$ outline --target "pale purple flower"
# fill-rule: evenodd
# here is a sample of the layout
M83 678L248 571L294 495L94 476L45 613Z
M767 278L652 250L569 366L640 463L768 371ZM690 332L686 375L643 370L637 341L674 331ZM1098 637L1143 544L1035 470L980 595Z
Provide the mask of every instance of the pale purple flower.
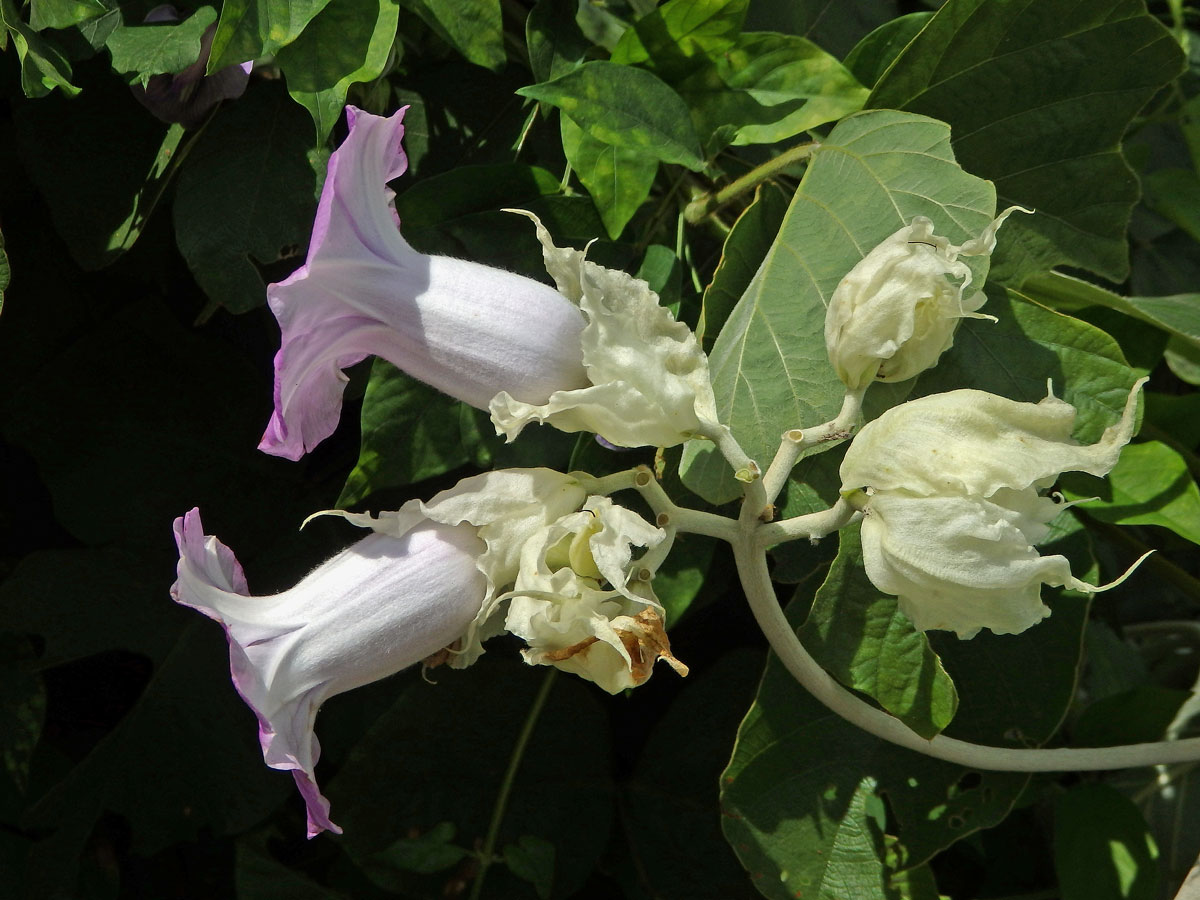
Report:
M318 790L314 772L321 748L313 730L317 711L327 698L383 678L439 652L463 636L477 616L488 588L486 577L476 564L486 545L472 525L449 525L414 516L411 526L400 535L374 533L325 562L288 591L272 596L250 597L244 574L232 551L213 536L205 535L198 510L194 509L173 523L180 557L172 598L221 622L229 639L231 675L236 689L258 717L260 743L267 766L291 771L307 806L309 838L325 830L342 832L329 818L329 802Z
M275 360L274 413L259 446L263 451L295 460L332 433L338 422L346 377L341 370L372 355L384 358L409 374L470 405L483 410L500 390L528 404L544 404L554 392L587 386L580 341L585 322L577 307L552 287L506 271L467 261L418 253L401 237L393 193L386 184L406 171L407 161L401 145L403 109L384 119L347 106L349 135L330 160L305 264L284 281L268 287L268 300L282 330L282 343Z

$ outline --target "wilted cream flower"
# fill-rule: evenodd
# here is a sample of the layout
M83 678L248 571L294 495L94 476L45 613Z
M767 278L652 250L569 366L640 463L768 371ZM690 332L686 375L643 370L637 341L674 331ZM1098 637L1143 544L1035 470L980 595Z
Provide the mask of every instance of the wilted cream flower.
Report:
M717 440L727 429L718 422L707 358L688 325L676 321L645 281L586 260L584 251L555 247L547 230L534 215L522 212L534 221L548 272L561 295L577 305L587 322L580 336L583 364L589 383L583 387L564 386L543 403L524 403L504 389L491 400L490 411L498 432L513 440L529 422L543 422L566 432L591 431L616 446L673 446L696 436Z
M522 652L528 663L551 665L587 678L613 694L645 682L658 659L664 659L683 676L688 668L673 657L664 628L663 611L646 580L631 574L632 547L655 547L666 537L663 531L605 497L592 496L580 512L560 518L526 541L504 628L525 640L530 648Z
M955 330L961 318L995 318L976 312L987 299L980 289L963 297L973 278L970 270L958 257L990 255L995 246L997 230L1014 211L1031 212L1011 206L994 219L979 236L957 247L944 237L934 234L932 221L920 215L874 248L840 281L827 307L825 337L828 354L840 380L851 390L863 389L874 380L901 382L935 365L940 355L952 345Z
M1120 421L1106 430L1097 444L1077 445L1070 438L1076 410L1051 394L1038 403L1017 402L974 389L927 396L895 407L865 426L849 448L841 467L842 495L863 511L862 544L867 576L881 592L898 596L900 607L920 630L945 629L969 639L983 627L1000 634L1022 632L1050 613L1039 597L1042 583L1094 594L1121 582L1096 587L1073 576L1065 556L1040 556L1034 546L1049 534L1048 524L1065 506L1038 493L1065 471L1081 471L1100 476L1111 470L1134 431L1137 395L1144 379L1131 390Z

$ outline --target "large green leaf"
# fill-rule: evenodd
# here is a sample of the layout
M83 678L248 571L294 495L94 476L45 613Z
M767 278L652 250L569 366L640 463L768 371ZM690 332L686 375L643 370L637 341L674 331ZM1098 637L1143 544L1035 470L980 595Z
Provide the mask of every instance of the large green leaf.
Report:
M791 900L799 890L804 898L887 897L878 834L871 814L871 794L885 795L890 809L888 832L897 834L907 854L906 865L916 865L958 840L1003 820L1027 783L1027 775L972 770L925 757L871 737L828 710L802 688L772 654L755 702L743 720L731 762L721 781L724 833L766 897ZM1073 696L1087 600L1056 592L1046 592L1054 615L1017 637L982 634L967 642L939 632L931 641L958 688L961 706L946 733L962 739L999 746L1036 746L1054 734ZM1079 525L1067 520L1062 540L1045 549L1079 558ZM805 614L804 603L792 602L786 612L795 628Z
M809 615L799 633L803 643L822 666L847 686L873 697L880 705L922 736L930 738L942 731L952 720L958 701L954 686L924 634L915 630L910 619L899 611L896 598L881 595L867 578L863 569L861 544L856 528L841 531L839 553L813 602Z
M417 14L444 39L470 62L494 70L501 69L506 62L500 0L404 0L405 5Z
M1125 447L1114 470L1109 473L1106 485L1089 476L1071 475L1063 481L1064 492L1072 499L1100 497L1080 507L1090 516L1104 522L1128 525L1155 525L1167 528L1189 541L1200 544L1200 493L1184 459L1172 448L1156 440Z
M177 23L145 24L130 27L118 26L108 38L106 45L111 54L113 69L123 73L137 73L139 82L143 84L153 75L179 72L196 62L200 56L202 35L217 18L217 12L210 6L203 6L185 20Z
M939 118L952 126L955 152L964 167L995 182L1001 207L1016 203L1039 210L1037 217L1014 220L1007 225L1005 277L1014 280L1063 262L1084 267L1115 281L1123 281L1129 270L1125 233L1131 209L1138 198L1138 180L1123 158L1118 143L1132 118L1157 90L1180 73L1184 57L1169 31L1147 13L1143 0L1039 0L1035 2L998 2L994 0L948 0L874 87L867 106L905 109Z
M1124 297L1086 281L1057 272L1047 272L1030 277L1023 283L1021 291L1032 298L1060 309L1071 310L1095 305L1113 309L1148 323L1196 345L1200 345L1200 293L1160 297Z
M383 73L395 40L399 9L396 0L330 0L329 4L317 15L297 39L279 51L275 59L284 72L290 95L310 112L315 122L317 144L323 143L342 114L349 87L353 84L371 81Z
M297 38L310 22L327 4L330 0L224 0L216 32L213 39L207 70L210 74L230 65L236 65L274 53Z
M375 359L363 402L361 417L361 446L358 462L349 476L338 500L338 506L345 508L359 503L371 494L384 489L400 487L438 475L466 464L469 460L462 429L474 426L474 418L455 400L413 379L383 360Z
M187 165L179 176L173 213L178 246L195 277L212 302L241 313L265 303L265 284L255 264L273 263L303 248L312 222L315 175L307 159L312 131L306 115L287 96L278 83L254 83L243 98L226 108L212 121L192 150Z
M659 167L657 158L642 151L600 141L581 128L565 112L560 117L563 151L568 161L591 196L608 234L614 240L618 238L625 226L648 196Z
M606 61L593 61L550 81L522 88L516 93L560 108L595 139L671 163L676 163L698 171L704 165L696 135L687 108L679 95L651 72Z
M896 111L868 111L842 120L814 154L772 247L717 338L709 361L720 415L752 458L766 466L785 430L829 421L840 407L843 388L828 361L823 335L826 302L843 276L877 244L918 215L930 216L939 232L957 244L979 232L994 215L993 186L963 171L954 160L947 125L924 117ZM725 502L740 494L724 462L710 446L693 441L684 456L684 484L711 502ZM976 285L986 277L986 260L972 258Z

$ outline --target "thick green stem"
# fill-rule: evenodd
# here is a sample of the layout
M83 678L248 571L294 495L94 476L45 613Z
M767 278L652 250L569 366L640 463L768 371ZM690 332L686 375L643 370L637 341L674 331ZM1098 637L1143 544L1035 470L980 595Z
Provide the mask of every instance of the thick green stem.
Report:
M480 867L473 883L469 900L480 900L487 870L495 860L494 855L499 832L506 810L508 799L527 746L555 680L557 669L549 668L527 715L514 747L500 786L483 846L479 853Z
M816 142L809 142L790 149L738 178L720 190L702 195L689 203L684 212L684 219L691 224L696 224L724 205L742 194L752 190L759 184L779 174L789 167L808 158L820 145Z

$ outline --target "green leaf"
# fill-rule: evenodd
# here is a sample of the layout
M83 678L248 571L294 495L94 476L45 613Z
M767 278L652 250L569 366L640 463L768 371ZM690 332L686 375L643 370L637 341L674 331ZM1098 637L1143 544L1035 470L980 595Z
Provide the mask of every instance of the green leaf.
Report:
M878 27L856 44L844 60L844 64L862 84L871 87L877 83L888 68L925 26L933 15L933 12L915 12L891 20Z
M382 359L375 359L363 402L361 417L361 445L357 464L348 477L336 505L346 509L360 503L372 493L391 488L402 487L443 473L466 464L469 460L464 444L463 428L458 414L459 402L413 379Z
M499 70L506 62L500 0L404 0L405 5L415 13L470 62L489 69Z
M45 29L63 29L72 27L109 12L109 7L99 0L30 0L30 27L35 31L41 31Z
M1099 495L1099 499L1084 504L1081 509L1095 519L1113 524L1162 526L1194 543L1200 543L1200 492L1183 458L1165 443L1151 441L1125 447L1117 464L1107 477L1107 486L1094 478L1073 473L1063 478L1062 486L1069 499L1080 499Z
M1153 900L1159 896L1158 850L1144 819L1133 803L1113 788L1102 784L1083 784L1074 787L1057 798L1054 805L1054 859L1062 900L1095 900L1102 897L1121 898L1125 900Z
M970 770L922 756L874 738L831 712L802 688L772 654L755 701L742 722L731 761L722 779L722 823L727 838L765 896L787 900L801 890L805 898L884 897L885 876L877 843L873 850L867 832L875 827L868 806L872 793L885 796L889 805L888 832L896 835L907 852L906 865L918 865L949 845L1004 819L1028 782L1027 775ZM967 642L943 633L931 633L932 644L957 687L961 704L947 734L969 741L1007 747L1036 746L1053 734L1072 700L1088 601L1056 591L1046 593L1054 614L1038 625L1018 636L982 634ZM1081 528L1071 519L1061 539L1044 550L1078 557ZM785 611L794 628L805 614L805 604L793 601ZM852 836L858 836L857 853L847 855L836 848Z
M1161 297L1124 297L1086 281L1058 272L1047 272L1032 276L1023 283L1021 291L1033 299L1063 310L1071 310L1094 305L1113 309L1155 326L1200 347L1200 293Z
M144 84L152 75L179 72L197 62L201 53L201 39L208 27L217 20L217 13L211 6L203 6L183 22L116 27L105 43L111 54L113 70L123 73L137 73L139 83Z
M732 310L749 285L780 229L790 198L785 190L773 182L765 182L756 189L753 202L739 215L725 240L720 258L712 280L704 290L700 319L694 331L708 351Z
M741 30L749 4L748 0L669 0L661 6L639 19L623 34L612 53L611 62L629 65L642 65L668 81L675 81L687 75L689 71L719 57L721 53L734 44Z
M838 60L805 38L771 33L746 33L717 57L713 66L703 69L678 85L678 90L693 108L702 136L732 134L728 142L738 145L778 142L860 110L869 93Z
M213 40L207 70L209 74L231 65L237 65L273 54L297 38L311 21L327 4L330 0L223 0L220 18Z
M67 96L76 96L81 90L72 83L72 68L63 53L48 39L41 36L23 20L13 0L0 0L0 20L11 37L20 61L22 89L27 97L36 98L45 96L58 87Z
M298 38L278 52L275 59L284 72L290 96L311 112L315 123L317 144L323 144L342 114L348 90L352 84L372 81L382 75L395 41L399 10L396 0L330 0L329 4L317 15Z
M848 117L837 125L814 154L773 245L716 339L709 361L720 419L728 424L749 455L764 464L773 456L782 431L829 421L840 407L843 388L829 364L823 337L826 302L842 278L867 252L918 214L932 218L938 233L957 243L979 233L995 214L992 185L961 170L950 149L950 130L944 123L898 111L869 111ZM683 459L684 484L711 502L725 502L741 494L726 465L710 446L690 441ZM973 257L975 284L983 284L987 270Z
M670 163L676 163L697 171L704 166L697 138L685 103L669 86L650 72L606 61L592 61L551 81L518 89L517 93L559 108L573 119L593 138Z
M1072 744L1076 746L1117 746L1126 744L1147 743L1164 740L1164 735L1184 702L1189 698L1191 692L1166 688L1153 684L1142 684L1128 690L1096 700L1087 706L1071 726Z
M504 860L510 871L518 877L533 884L540 900L550 900L554 878L555 848L552 843L532 835L521 835L516 842L507 846L503 851Z
M402 838L375 854L373 864L424 874L430 874L444 870L455 864L468 854L467 850L452 843L456 830L452 822L440 822L419 836Z
M1138 196L1138 181L1121 154L1119 142L1131 119L1159 89L1182 71L1183 54L1170 32L1148 13L1142 0L1045 0L1035 3L1006 3L987 0L949 0L897 59L873 90L867 106L904 109L942 119L953 128L955 153L966 169L995 182L1001 208L1015 203L1037 209L1037 217L1014 219L1006 226L1003 273L1012 281L1063 262L1083 267L1119 283L1129 272L1125 231Z
M585 131L563 112L560 117L563 151L568 161L591 196L610 238L617 240L626 225L649 195L659 164L653 155L598 140Z
M271 263L296 254L305 243L312 223L314 173L307 160L313 134L307 118L276 83L255 82L240 100L222 110L201 135L179 177L173 211L177 243L192 272L211 300L238 314L265 303L265 284L255 264Z
M536 81L549 81L577 67L582 61L592 45L583 34L576 20L573 8L555 0L539 0L530 11L526 21L526 39L532 73Z
M799 634L804 644L817 661L843 684L875 699L881 706L923 737L932 738L949 724L959 703L953 684L924 634L915 630L909 618L899 611L896 598L881 595L866 577L857 528L841 530L839 552Z

